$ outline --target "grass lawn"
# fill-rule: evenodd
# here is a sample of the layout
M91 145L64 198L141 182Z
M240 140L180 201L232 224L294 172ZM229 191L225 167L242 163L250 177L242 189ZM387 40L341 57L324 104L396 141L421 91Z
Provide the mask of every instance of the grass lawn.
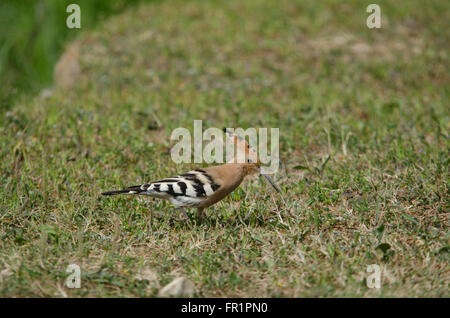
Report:
M382 29L366 28L368 1L177 1L141 5L106 21L69 45L56 68L54 89L33 97L21 97L9 111L0 112L0 297L157 296L160 289L180 275L194 282L196 296L203 297L400 297L449 297L449 123L449 3L442 1L378 1L382 15ZM280 197L261 178L249 178L225 200L207 210L206 221L198 223L192 210L190 223L171 222L174 210L168 202L129 196L101 197L100 192L183 173L197 165L176 165L170 158L170 133L177 127L192 128L194 119L203 119L203 127L278 127L280 131L280 153L284 166L273 177L284 192ZM71 289L64 286L67 265L74 263L81 267L81 289ZM367 266L376 263L382 270L380 290L366 287Z

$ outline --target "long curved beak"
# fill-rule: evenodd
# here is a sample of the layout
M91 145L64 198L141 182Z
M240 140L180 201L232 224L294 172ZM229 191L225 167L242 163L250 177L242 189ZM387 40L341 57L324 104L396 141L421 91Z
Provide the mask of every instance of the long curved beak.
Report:
M261 173L261 175L265 177L265 178L273 187L279 194L281 191L280 189L269 176Z

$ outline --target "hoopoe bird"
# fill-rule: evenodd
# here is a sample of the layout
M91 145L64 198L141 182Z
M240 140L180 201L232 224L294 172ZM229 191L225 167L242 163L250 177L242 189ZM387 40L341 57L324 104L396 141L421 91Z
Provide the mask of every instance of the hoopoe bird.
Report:
M244 151L246 159L244 163L237 163L236 156L225 164L193 170L177 176L163 179L140 185L132 186L122 190L116 190L104 192L101 195L133 194L150 196L156 198L167 199L177 208L183 212L184 218L176 220L187 220L188 218L184 208L198 208L198 219L202 218L204 209L218 202L223 199L240 185L246 176L252 175L258 173L265 177L277 192L281 192L279 188L267 174L261 173L261 166L255 150L249 145L245 139L230 132L224 130L227 136L231 139L238 151Z

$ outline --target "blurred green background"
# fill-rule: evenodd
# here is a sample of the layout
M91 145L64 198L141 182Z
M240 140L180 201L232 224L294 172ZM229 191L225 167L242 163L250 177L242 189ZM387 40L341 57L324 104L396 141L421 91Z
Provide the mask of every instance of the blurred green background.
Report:
M151 0L114 0L108 1L98 0L40 0L0 0L0 110L8 110L14 99L22 93L31 94L50 85L52 81L54 65L61 53L65 44L86 30L90 29L106 18L140 2L151 2ZM70 29L66 27L66 19L71 14L66 12L66 7L72 3L78 3L81 8L81 29Z

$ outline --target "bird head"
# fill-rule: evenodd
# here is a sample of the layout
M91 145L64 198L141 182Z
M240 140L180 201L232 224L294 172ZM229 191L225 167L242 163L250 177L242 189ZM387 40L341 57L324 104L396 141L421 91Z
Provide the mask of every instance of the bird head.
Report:
M273 187L277 192L282 192L279 188L274 182L268 175L261 172L261 163L258 157L256 149L250 145L243 137L239 136L224 128L223 130L228 138L236 148L236 152L231 160L228 161L228 163L237 163L241 165L244 171L245 175L259 174L265 178Z

